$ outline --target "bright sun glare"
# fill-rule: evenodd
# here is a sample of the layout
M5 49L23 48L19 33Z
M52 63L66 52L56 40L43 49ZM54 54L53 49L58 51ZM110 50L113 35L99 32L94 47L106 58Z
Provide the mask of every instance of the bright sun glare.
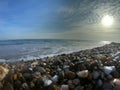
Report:
M101 21L104 26L109 27L113 24L113 17L108 15L105 15L102 19L102 21Z

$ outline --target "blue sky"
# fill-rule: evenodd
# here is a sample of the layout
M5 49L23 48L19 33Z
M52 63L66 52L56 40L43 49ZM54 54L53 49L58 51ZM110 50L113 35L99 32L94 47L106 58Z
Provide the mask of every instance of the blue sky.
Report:
M32 39L37 38L37 39L41 38L64 39L86 39L111 40L115 40L119 38L120 32L119 28L120 24L119 25L120 17L119 18L120 10L120 0L0 0L0 39ZM104 15L110 15L114 17L114 26L110 28L106 28L101 25L101 20Z

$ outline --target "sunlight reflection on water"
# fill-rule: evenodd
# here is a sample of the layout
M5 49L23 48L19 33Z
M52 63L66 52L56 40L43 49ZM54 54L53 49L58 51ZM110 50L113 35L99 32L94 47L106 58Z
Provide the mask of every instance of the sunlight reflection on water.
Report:
M112 42L108 41L101 41L100 43L104 45L106 44L110 44Z

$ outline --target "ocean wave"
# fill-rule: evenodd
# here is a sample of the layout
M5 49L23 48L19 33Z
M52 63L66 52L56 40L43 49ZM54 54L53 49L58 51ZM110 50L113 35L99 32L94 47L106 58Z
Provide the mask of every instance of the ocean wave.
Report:
M91 48L106 45L104 44L108 44L111 42L107 41L99 41L101 42L95 41L79 40L9 40L11 41L7 40L9 41L0 41L0 61L9 61L26 60L30 60L42 58L44 57L57 55L67 53L65 54L70 53L86 49L90 49Z

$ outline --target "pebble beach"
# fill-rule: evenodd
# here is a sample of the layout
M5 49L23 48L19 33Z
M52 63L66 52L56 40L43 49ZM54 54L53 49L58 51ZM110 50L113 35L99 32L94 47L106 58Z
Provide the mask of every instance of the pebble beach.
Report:
M82 50L78 52L74 52L69 54L63 54L51 57L47 57L39 59L28 61L24 61L8 62L1 62L0 65L0 90L120 90L120 43L116 43L112 42L112 43L104 45L104 46L91 49Z

